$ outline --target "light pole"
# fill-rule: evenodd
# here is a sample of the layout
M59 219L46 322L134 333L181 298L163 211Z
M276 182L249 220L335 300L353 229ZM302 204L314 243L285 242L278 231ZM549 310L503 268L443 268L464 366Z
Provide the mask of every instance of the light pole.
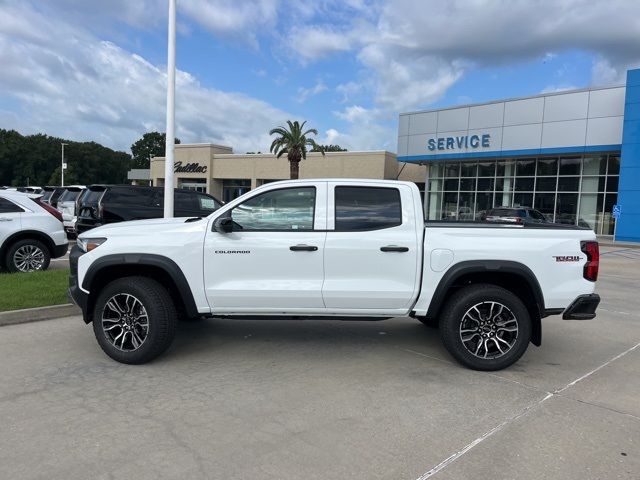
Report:
M167 93L165 163L164 207L164 217L169 218L173 217L174 211L174 149L175 127L175 59L176 54L175 50L176 38L176 0L169 0L168 29L168 48L167 71Z
M66 169L66 165L64 159L64 149L65 145L69 145L65 143L61 143L61 185L63 188L64 184L64 170Z

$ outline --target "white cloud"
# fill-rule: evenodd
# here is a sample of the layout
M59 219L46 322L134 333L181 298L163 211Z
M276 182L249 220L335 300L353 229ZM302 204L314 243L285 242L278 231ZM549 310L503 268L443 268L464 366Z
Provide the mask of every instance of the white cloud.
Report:
M341 84L336 87L336 92L342 95L341 103L346 103L354 97L363 92L365 88L364 84L352 81L346 82L348 83Z
M333 112L337 117L341 119L351 123L358 122L367 122L371 120L375 116L377 112L367 109L359 105L354 105L346 107L343 111L339 111Z
M626 72L628 69L640 67L640 61L633 61L628 63L624 62L617 64L613 63L609 60L604 58L598 58L593 63L591 71L592 79L592 83L599 86L604 85L620 85L625 83L626 79Z
M427 105L438 99L470 68L493 66L542 58L547 62L563 51L580 50L595 53L603 59L594 64L592 82L597 83L620 79L626 67L640 60L637 44L640 33L640 3L634 0L614 0L607 2L594 2L590 0L547 0L534 2L503 0L481 1L454 0L444 3L437 0L388 0L369 7L377 13L374 20L359 17L347 23L294 28L291 33L310 32L309 39L292 44L298 57L307 62L338 52L351 51L356 53L360 61L373 75L375 102L381 108L395 112Z
M299 87L297 92L296 101L299 103L303 103L311 97L315 96L323 92L328 90L328 88L322 80L318 80L314 86L309 88Z
M304 27L294 27L287 36L286 42L293 50L302 62L316 60L335 53L348 51L354 46L354 38L341 32L333 30L329 27L311 26Z
M571 85L549 85L542 89L540 93L544 94L549 93L555 93L564 91L577 89L578 87Z
M273 28L278 18L278 0L179 0L179 12L186 15L215 35L230 37L249 44L254 48L258 48L257 33L261 30Z
M0 111L0 126L14 128L25 133L43 132L78 140L95 140L110 146L125 150L147 130L164 130L166 78L164 69L110 42L98 40L87 32L59 21L54 22L26 7L0 6L0 63L4 66L0 78L0 97L19 99L21 112L16 123L15 115ZM214 142L233 146L238 151L263 150L269 141L268 130L289 117L287 113L263 101L244 95L204 87L189 73L178 70L176 84L176 134L184 142ZM29 29L12 29L7 33L11 18L29 18Z

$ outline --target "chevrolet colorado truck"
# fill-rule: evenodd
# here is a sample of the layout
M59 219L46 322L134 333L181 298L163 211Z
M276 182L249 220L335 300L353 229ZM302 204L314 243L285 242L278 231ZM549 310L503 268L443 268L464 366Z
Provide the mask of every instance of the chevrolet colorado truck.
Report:
M107 355L120 362L134 364L146 363L164 352L172 342L178 318L225 317L229 318L380 319L411 316L430 326L437 326L445 347L456 360L474 370L498 370L515 363L531 343L541 345L541 318L561 314L564 319L593 319L600 299L594 290L599 264L599 250L593 230L566 225L435 222L425 224L420 193L413 182L342 179L319 179L268 183L237 198L206 217L157 219L126 222L103 226L80 235L70 255L70 296L82 309L85 323L92 323L97 342Z

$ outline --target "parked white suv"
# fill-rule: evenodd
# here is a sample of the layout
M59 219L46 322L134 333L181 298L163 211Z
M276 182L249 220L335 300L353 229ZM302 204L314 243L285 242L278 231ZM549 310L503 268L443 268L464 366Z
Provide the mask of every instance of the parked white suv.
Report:
M41 202L38 195L30 194L7 190L0 190L0 266L12 272L27 272L47 269L51 258L56 258L65 255L68 249L68 242L64 231L60 213L52 207Z

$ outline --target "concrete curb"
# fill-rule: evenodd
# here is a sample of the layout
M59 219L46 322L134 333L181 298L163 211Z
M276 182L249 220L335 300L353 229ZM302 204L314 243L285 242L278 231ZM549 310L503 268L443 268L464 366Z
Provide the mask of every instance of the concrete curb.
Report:
M10 325L20 324L53 319L77 315L81 314L80 308L73 304L58 305L35 308L16 310L4 312L0 312L0 327Z

